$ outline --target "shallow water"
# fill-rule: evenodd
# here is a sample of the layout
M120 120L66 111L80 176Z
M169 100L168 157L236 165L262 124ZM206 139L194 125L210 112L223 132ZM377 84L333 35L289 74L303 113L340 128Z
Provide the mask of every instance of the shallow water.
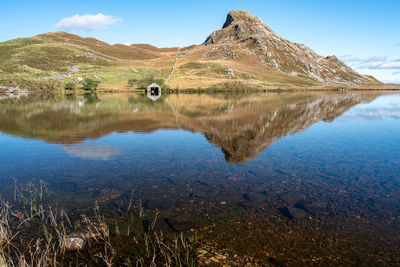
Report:
M202 240L268 261L273 258L287 264L380 264L393 265L399 262L400 242L400 94L367 92L339 94L331 93L296 93L240 95L205 95L178 94L164 95L155 101L140 95L115 94L91 96L60 95L0 100L0 193L9 198L15 177L18 181L45 180L56 193L53 201L76 214L84 213L97 200L113 217L117 208L133 194L135 201L141 201L146 209L160 211L161 230L170 231L197 231Z

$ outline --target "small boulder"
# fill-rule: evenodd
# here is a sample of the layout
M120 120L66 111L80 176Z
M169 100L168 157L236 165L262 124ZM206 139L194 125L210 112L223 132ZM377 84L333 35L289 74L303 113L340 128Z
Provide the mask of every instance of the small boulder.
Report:
M299 201L300 200L304 199L304 194L299 192L290 192L280 195L280 198L284 201L290 204L293 204Z
M306 217L307 213L304 210L291 206L287 208L289 209L288 210L291 216L292 217L296 219L301 218L302 218Z
M120 197L123 193L122 191L112 188L103 188L98 194L96 198L96 200L103 203L116 198Z
M66 250L81 250L86 246L87 240L87 236L88 236L85 232L81 231L75 231L64 238L63 245Z
M232 68L229 68L225 69L225 70L229 76L234 77L235 77L235 76L234 72Z
M177 232L184 232L190 229L194 225L192 221L187 216L183 215L181 215L171 218L165 218L164 220L168 225L171 229Z
M0 267L7 267L8 266L5 260L1 255L0 257Z
M79 66L72 66L68 68L66 72L69 76L70 75L77 73L79 70Z
M290 219L298 219L303 218L307 216L307 214L304 210L297 208L293 206L291 206L287 207L279 208L279 210L282 214Z
M308 203L304 205L304 208L310 213L314 215L318 215L323 213L326 209L327 205L327 202L323 201L315 201L317 202Z

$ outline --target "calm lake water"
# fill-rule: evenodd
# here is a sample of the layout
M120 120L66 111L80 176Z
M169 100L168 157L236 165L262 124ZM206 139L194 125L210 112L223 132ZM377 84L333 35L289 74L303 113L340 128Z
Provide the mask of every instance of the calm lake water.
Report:
M368 92L364 93L285 93L212 95L177 94L165 95L155 100L140 95L120 94L78 96L70 95L34 96L18 99L4 99L0 101L0 192L6 198L12 196L15 178L21 183L35 179L47 182L54 193L53 203L65 207L72 216L84 213L97 201L108 216L117 217L120 206L133 196L134 202L141 202L146 210L159 212L159 227L164 231L196 231L203 242L210 243L267 261L274 258L285 264L354 265L398 265L400 260L400 94Z

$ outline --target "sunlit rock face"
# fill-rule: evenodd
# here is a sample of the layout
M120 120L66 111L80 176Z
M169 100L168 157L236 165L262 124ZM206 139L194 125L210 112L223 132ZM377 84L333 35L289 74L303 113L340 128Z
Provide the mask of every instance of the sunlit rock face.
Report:
M227 161L231 163L239 163L251 160L275 141L287 135L300 132L319 121L332 121L354 105L372 100L376 97L377 93L363 94L344 94L289 93L285 94L227 95L171 95L165 96L154 102L144 96L135 96L113 95L97 97L79 97L71 99L60 96L48 99L44 98L0 101L0 132L26 137L44 140L48 142L62 144L67 152L72 156L106 160L119 154L121 152L106 146L83 145L79 143L89 139L96 139L114 132L123 132L150 133L159 129L182 129L202 133L214 145L221 148ZM16 104L22 101L23 105Z
M356 72L347 66L335 56L323 57L319 55L305 45L291 42L282 38L272 30L259 18L246 11L233 11L228 14L222 29L213 32L206 40L203 45L209 46L214 55L219 52L221 59L228 58L239 58L239 54L244 54L248 56L254 56L264 65L292 76L305 77L326 84L338 84L359 85L368 82L366 78Z

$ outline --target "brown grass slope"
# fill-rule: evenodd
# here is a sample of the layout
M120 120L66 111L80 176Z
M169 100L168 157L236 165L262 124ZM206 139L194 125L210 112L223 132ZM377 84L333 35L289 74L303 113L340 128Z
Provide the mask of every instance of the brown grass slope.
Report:
M95 51L114 58L126 60L140 60L157 58L158 56L156 52L148 49L143 49L133 46L128 46L120 44L111 45L109 44L90 37L86 38L60 31L61 32L47 33L38 35L37 37L45 40L49 40L60 43L77 45L91 49Z
M155 46L148 44L132 44L131 47L133 47L148 50L155 52L176 52L179 48L177 47L173 47L159 48Z

